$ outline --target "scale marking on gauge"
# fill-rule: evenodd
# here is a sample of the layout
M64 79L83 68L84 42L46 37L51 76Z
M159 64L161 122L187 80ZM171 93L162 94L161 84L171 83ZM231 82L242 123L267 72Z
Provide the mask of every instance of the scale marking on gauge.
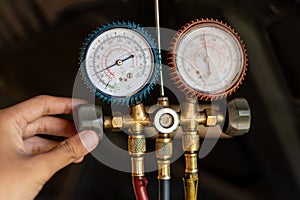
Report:
M144 29L133 23L117 22L99 28L93 36L87 39L86 48L83 48L81 60L81 72L88 87L96 90L96 96L107 103L128 103L131 105L140 102L153 88L158 78L158 68L157 64L158 56L156 50L156 45L153 40Z
M216 100L232 94L240 85L245 75L247 63L247 57L245 48L237 33L227 25L219 21L211 19L198 19L188 23L179 30L172 41L171 48L169 55L169 64L171 67L171 71L172 80L174 80L179 88L180 88L190 96L194 97L200 100Z

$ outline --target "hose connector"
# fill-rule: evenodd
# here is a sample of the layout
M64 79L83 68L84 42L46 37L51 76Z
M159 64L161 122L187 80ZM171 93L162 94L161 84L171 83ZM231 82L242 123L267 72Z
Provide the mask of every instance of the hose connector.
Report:
M146 150L146 140L144 136L145 135L132 135L128 137L128 148L129 154L131 157L132 175L133 176L144 176L144 159L143 155L145 154Z
M167 180L171 179L170 170L170 161L173 153L172 146L172 139L168 137L164 138L160 137L156 139L156 154L158 165L158 179L163 180Z

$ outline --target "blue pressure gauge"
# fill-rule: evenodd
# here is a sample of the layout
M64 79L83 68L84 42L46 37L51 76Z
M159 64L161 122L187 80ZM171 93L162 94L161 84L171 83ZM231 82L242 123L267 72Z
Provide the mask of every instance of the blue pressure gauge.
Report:
M157 47L154 41L150 36L145 29L134 23L128 22L115 22L103 26L94 31L87 39L82 50L80 59L81 73L88 88L102 101L106 103L129 105L133 105L139 103L148 95L155 85L159 75Z

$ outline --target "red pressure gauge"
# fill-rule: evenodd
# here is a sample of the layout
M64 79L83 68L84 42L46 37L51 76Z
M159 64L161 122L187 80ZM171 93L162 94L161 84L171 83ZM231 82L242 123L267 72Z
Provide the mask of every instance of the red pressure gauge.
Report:
M245 48L242 41L236 32L229 26L219 21L211 19L198 19L189 22L180 29L173 39L171 46L171 51L169 57L169 64L172 70L171 75L179 89L180 89L188 95L196 98L200 100L215 100L223 98L235 92L242 82L246 73L247 61L247 56Z

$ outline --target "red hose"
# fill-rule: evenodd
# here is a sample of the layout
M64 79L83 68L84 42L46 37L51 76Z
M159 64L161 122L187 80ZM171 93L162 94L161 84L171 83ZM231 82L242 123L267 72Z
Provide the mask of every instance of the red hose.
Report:
M148 182L146 178L147 177L141 176L133 176L132 179L135 195L137 200L146 200L150 199L148 198L148 194L146 189Z

